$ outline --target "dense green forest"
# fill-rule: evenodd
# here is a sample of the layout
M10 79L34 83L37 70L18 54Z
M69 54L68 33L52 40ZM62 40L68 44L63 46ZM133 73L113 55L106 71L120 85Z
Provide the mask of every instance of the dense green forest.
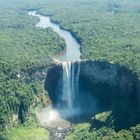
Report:
M38 18L27 15L27 10L39 10L38 12L42 14L51 16L52 21L60 24L61 27L71 32L77 39L81 45L82 59L102 60L106 60L112 63L117 63L122 64L133 70L140 78L140 4L139 0L129 0L125 1L117 0L46 0L42 1L36 0L0 0L0 140L10 139L9 140L15 139L15 132L21 139L37 138L36 133L45 139L48 134L48 132L41 128L39 128L39 124L37 124L35 116L30 112L33 104L43 96L48 94L44 91L42 84L36 81L26 82L26 78L23 76L25 72L31 69L37 69L41 67L49 67L52 63L52 57L59 52L62 51L65 46L64 40L50 29L43 29L35 28L35 24L38 22ZM109 140L116 139L124 140L129 139L133 139L140 140L140 125L134 126L127 130L123 130L119 132L115 132L112 127L108 126L105 118L108 113L103 114L98 114L96 120L100 120L105 124L100 127L94 127L91 129L90 123L87 124L83 123L76 125L68 135L66 139L70 140L73 139L105 139ZM18 120L15 125L14 117L17 116ZM14 124L15 128L8 129ZM22 125L22 128L18 125Z
M35 24L37 23L39 19L28 15L24 8L26 5L32 6L33 3L25 1L10 1L0 0L0 59L0 140L7 139L6 134L9 126L11 126L15 120L16 117L19 121L17 122L23 124L27 119L31 111L29 111L32 107L32 105L37 103L37 99L46 95L41 95L45 92L43 88L43 84L39 83L40 82L32 81L27 83L26 81L30 79L30 74L29 77L24 77L24 73L30 69L36 69L40 67L48 67L52 62L52 57L56 54L64 49L65 45L64 40L59 37L58 34L54 33L51 29L41 29L35 28ZM34 127L35 134L38 131L44 133L43 130L37 130Z

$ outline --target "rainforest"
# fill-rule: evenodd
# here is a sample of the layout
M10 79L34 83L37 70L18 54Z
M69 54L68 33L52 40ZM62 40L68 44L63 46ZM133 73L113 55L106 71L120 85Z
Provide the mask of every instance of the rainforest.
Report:
M140 23L140 0L46 0L0 0L0 140L140 140Z

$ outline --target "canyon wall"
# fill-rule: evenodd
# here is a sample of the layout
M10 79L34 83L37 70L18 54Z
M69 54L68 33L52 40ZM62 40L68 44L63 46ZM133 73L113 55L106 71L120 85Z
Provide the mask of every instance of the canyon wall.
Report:
M79 84L78 90L75 101L77 106L76 107L80 108L82 113L88 115L94 115L101 112L107 111L112 111L110 118L107 119L109 120L113 118L114 127L115 126L117 131L123 128L127 128L140 122L140 82L138 79L137 75L133 73L125 67L120 65L107 62L103 61L81 61L80 64ZM59 65L54 66L49 69L48 69L46 78L44 86L45 88L48 92L53 105L57 108L57 104L61 104L61 97L62 93L61 91L63 84L62 86L62 81L63 69L61 64L57 64ZM72 64L77 66L80 62L76 62Z

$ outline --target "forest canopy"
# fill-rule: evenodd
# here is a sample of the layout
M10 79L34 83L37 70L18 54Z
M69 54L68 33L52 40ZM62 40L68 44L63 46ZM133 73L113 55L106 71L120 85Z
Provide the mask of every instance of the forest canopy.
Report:
M22 125L29 116L29 110L30 108L44 92L43 85L40 83L35 81L27 82L26 78L27 79L31 79L29 74L27 78L24 73L30 69L37 69L41 67L47 67L53 63L52 59L54 55L55 55L62 51L65 47L65 43L63 39L59 37L57 33L53 32L53 30L49 28L47 29L36 28L35 25L39 20L39 19L28 15L28 11L24 10L24 6L30 4L34 4L26 1L4 0L0 0L0 59L0 140L7 139L6 131L9 126L13 125L13 119L16 115L18 120Z
M81 57L84 61L85 59L96 60L104 60L126 66L140 77L140 0L60 0L0 0L0 140L8 140L7 133L10 126L13 126L13 119L17 114L18 124L24 124L28 117L30 108L44 92L47 97L42 84L36 81L31 80L30 74L28 79L26 73L29 70L33 70L50 66L53 62L52 59L54 55L62 51L66 47L64 39L60 38L59 35L49 28L45 29L37 28L35 26L39 19L28 15L27 12L30 10L37 10L38 13L45 15L49 15L52 21L58 23L64 29L69 30L81 45ZM140 140L140 125L132 127L128 130L123 130L118 133L106 126L99 129L93 127L93 131L90 131L90 126L86 124L81 124L74 127L74 129L66 139L73 139L94 138L100 138L104 137L104 139L133 139ZM28 132L23 128L19 129L13 128L11 133L16 131L20 133L23 132ZM35 132L43 131L39 129L34 129ZM106 117L108 113L104 113ZM103 118L104 115L100 114Z

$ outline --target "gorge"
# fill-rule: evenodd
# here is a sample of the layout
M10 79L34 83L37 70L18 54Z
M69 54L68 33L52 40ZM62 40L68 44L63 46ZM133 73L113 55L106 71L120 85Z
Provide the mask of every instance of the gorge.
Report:
M0 0L0 93L0 140L140 140L140 23L140 0L46 0Z
M139 109L139 98L139 81L136 75L126 68L116 64L112 64L104 61L100 62L96 61L82 61L80 65L79 76L79 81L77 89L79 91L75 95L75 103L76 114L74 122L84 121L90 118L96 114L109 110L112 111L110 117L112 116L114 120L115 126L116 131L132 126L138 122L140 118ZM57 105L61 103L61 108L63 107L63 98L62 100L63 93L61 90L63 85L61 83L63 75L63 68L61 64L60 64L53 67L48 70L48 74L45 81L45 88L48 92L53 104L57 109ZM76 68L79 64L77 61L74 65ZM58 71L55 73L54 75L54 71ZM77 73L75 70L75 74ZM60 113L61 115L61 109ZM63 111L62 114L63 117ZM71 114L70 110L69 111Z

